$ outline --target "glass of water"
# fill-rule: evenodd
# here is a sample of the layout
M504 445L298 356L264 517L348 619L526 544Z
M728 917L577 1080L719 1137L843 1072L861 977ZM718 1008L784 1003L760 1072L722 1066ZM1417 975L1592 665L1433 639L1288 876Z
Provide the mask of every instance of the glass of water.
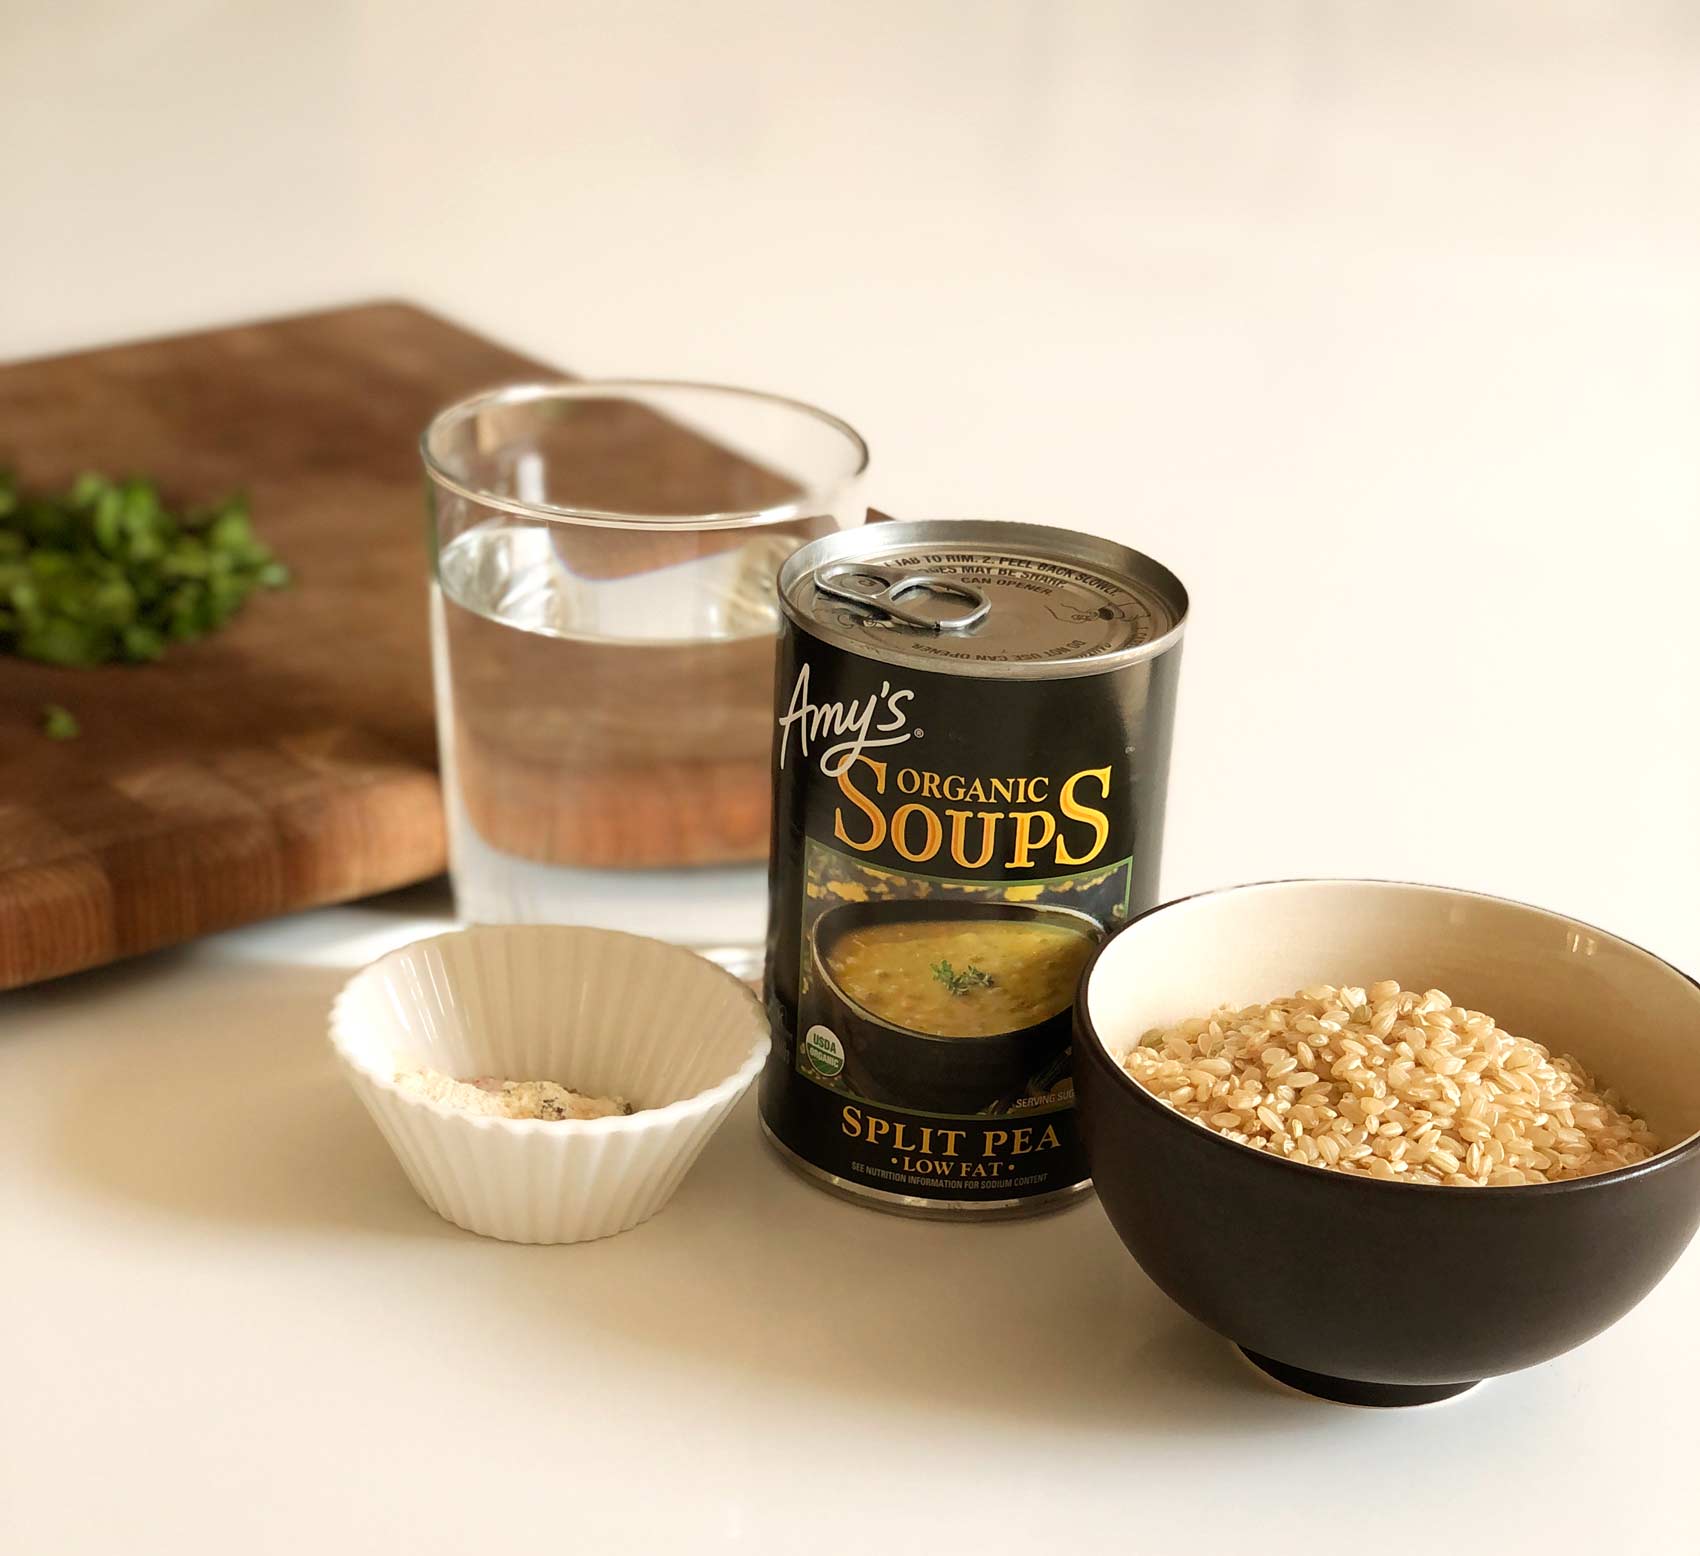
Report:
M432 528L431 618L439 745L453 883L460 917L468 921L590 923L668 938L693 947L746 976L758 973L764 937L777 568L805 540L861 521L867 446L840 418L788 399L728 387L664 382L590 382L506 386L440 412L422 437Z

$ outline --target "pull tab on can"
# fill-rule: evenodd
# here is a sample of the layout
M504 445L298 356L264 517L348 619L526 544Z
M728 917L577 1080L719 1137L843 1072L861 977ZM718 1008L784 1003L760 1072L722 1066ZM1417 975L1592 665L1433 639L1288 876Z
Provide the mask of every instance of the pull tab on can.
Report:
M961 632L972 628L985 619L991 609L989 600L977 587L936 574L914 572L863 563L844 563L819 569L813 582L818 593L862 607L922 630ZM919 595L947 598L963 602L965 608L943 617L925 614L903 601Z

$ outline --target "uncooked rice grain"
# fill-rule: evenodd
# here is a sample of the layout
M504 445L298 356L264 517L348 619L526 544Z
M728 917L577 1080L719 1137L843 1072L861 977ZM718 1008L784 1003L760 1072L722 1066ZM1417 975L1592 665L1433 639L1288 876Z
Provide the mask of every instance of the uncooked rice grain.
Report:
M1321 985L1270 1003L1230 1009L1147 1033L1122 1062L1133 1079L1176 1111L1239 1143L1308 1165L1400 1182L1480 1186L1531 1184L1588 1176L1645 1160L1660 1148L1651 1130L1613 1091L1602 1091L1577 1061L1500 1030L1486 1014L1459 1007L1440 989L1417 993L1385 980L1365 987Z

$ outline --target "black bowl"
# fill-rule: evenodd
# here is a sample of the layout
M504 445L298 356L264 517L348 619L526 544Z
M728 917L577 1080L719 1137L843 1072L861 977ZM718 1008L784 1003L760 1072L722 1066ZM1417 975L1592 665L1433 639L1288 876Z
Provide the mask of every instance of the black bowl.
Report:
M1072 1035L1072 1014L1068 1005L1048 1020L1014 1031L981 1037L937 1036L890 1023L850 998L832 977L827 957L836 941L849 930L865 924L943 920L1006 920L1064 925L1099 940L1103 927L1087 914L1063 907L997 902L917 899L900 901L839 904L823 913L809 931L813 974L822 987L827 1020L844 1049L846 1077L856 1092L870 1101L947 1114L976 1115L1023 1096L1034 1079L1062 1075Z
M1167 1295L1278 1378L1314 1394L1354 1404L1417 1404L1459 1393L1478 1380L1543 1362L1591 1338L1628 1312L1668 1271L1700 1223L1700 984L1631 943L1550 912L1477 894L1406 884L1335 880L1269 883L1204 894L1152 909L1099 950L1084 976L1076 1010L1075 1083L1090 1168L1101 1202L1126 1247ZM1575 1056L1647 1118L1666 1148L1645 1163L1563 1183L1484 1188L1394 1183L1297 1164L1229 1140L1172 1110L1135 1082L1115 1060L1147 1030L1228 1005L1262 1002L1320 982L1364 985L1388 977L1419 990L1437 986L1511 1031Z

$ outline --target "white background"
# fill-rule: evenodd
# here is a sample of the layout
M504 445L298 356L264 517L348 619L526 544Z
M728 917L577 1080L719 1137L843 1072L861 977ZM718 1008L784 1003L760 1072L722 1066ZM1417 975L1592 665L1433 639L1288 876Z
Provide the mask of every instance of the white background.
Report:
M408 296L579 372L721 378L814 398L859 425L874 448L871 500L898 514L1038 519L1113 534L1166 560L1194 590L1171 794L1167 891L1286 874L1359 873L1436 880L1541 901L1700 967L1700 626L1700 10L1682 0L1073 3L639 4L0 1L0 356L20 356L377 295ZM544 1255L474 1243L415 1205L319 1051L319 1010L344 965L439 910L420 895L386 911L333 913L0 1002L0 1550L377 1550L405 1529L414 1551L569 1546L578 1519L600 1549L929 1549L1041 1534L1055 1546L1216 1528L1228 1544L1282 1550L1321 1520L1269 1514L1347 1469L1355 1532L1402 1550L1400 1528L1505 1528L1509 1550L1537 1543L1494 1487L1534 1485L1542 1540L1614 1535L1633 1511L1645 1550L1682 1547L1698 1373L1683 1332L1700 1292L1693 1256L1635 1316L1583 1352L1432 1415L1388 1421L1292 1404L1253 1386L1137 1275L1094 1208L1022 1229L916 1229L825 1202L770 1168L741 1112L664 1218L609 1245Z

